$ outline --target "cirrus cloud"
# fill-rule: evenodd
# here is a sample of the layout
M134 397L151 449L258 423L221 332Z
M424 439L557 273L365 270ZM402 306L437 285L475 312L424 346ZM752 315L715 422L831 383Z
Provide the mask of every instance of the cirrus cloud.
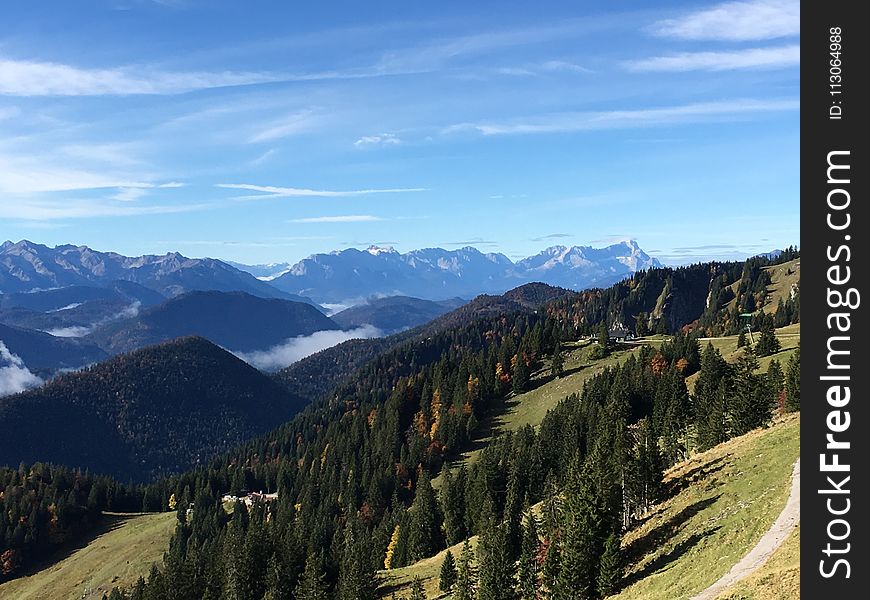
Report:
M750 0L744 1L725 2L709 8L693 12L678 18L659 21L653 25L652 31L656 36L692 40L715 40L738 41L760 40L800 35L800 4L798 0Z
M626 62L624 66L631 71L663 72L710 71L722 71L742 69L772 69L796 66L800 65L800 45L795 45L766 48L755 48L733 51L690 52L649 58Z

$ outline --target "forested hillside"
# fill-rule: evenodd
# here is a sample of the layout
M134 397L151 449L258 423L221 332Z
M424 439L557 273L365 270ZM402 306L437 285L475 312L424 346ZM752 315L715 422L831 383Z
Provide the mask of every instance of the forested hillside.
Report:
M233 446L276 427L302 408L302 403L257 370L202 338L185 338L125 354L77 372L62 375L37 389L0 399L0 464L12 465L42 461L89 469L93 472L113 475L122 480L147 480L160 473L181 471L209 459Z

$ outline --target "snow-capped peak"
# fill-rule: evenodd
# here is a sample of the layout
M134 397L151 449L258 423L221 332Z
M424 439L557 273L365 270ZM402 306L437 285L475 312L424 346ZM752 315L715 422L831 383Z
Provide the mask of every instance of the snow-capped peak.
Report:
M397 254L397 251L391 246L380 247L375 245L370 245L366 251L370 254L374 256L378 256L382 254Z

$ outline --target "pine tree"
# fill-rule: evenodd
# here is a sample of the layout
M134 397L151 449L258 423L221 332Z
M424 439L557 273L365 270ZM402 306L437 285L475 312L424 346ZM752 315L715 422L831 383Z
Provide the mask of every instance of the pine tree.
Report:
M511 588L507 583L512 579L514 568L513 562L510 558L506 527L502 522L497 524L491 519L479 536L479 581L478 596L479 600L512 600L515 596Z
M273 553L269 560L267 572L266 593L265 591L264 600L293 600L293 586L289 576L289 573L279 553Z
M455 561L452 553L448 548L440 570L439 585L439 589L445 593L449 592L457 582L458 575Z
M595 486L595 471L598 467L593 464L591 459L582 464L576 457L568 471L572 474L566 487L564 511L564 538L562 546L561 563L556 583L554 597L560 599L590 600L596 597L597 581L599 573L599 558L602 554L605 537L601 534L605 523L599 507Z
M766 392L771 400L771 403L784 413L785 407L785 395L784 391L785 377L780 363L776 360L772 360L768 367L768 370L765 377Z
M597 582L597 588L599 595L603 597L611 595L617 590L622 577L622 561L620 543L620 538L613 532L606 540L604 546L604 551L601 557L598 577Z
M564 357L561 349L558 345L553 353L551 361L551 373L554 377L559 378L563 374L564 370Z
M427 473L424 469L418 480L415 498L410 510L410 519L408 536L409 550L409 557L412 562L431 556L440 547L440 523L438 507L432 487Z
M306 560L305 567L299 582L294 592L295 600L329 600L328 589L326 582L326 576L323 567L323 561L322 554L318 553L309 555Z
M457 580L454 595L455 600L476 600L477 573L474 563L474 552L467 537L463 544L459 560L458 567Z
M337 600L375 600L377 596L377 577L364 536L358 530L361 526L355 521L348 521L345 527L343 552L339 569L339 577L337 587Z
M756 346L756 352L759 357L768 356L779 351L781 347L779 340L775 335L775 330L773 318L769 315L765 315L762 319L760 336Z
M527 510L523 523L523 531L521 551L517 573L517 586L520 600L536 600L538 585L538 562L539 541L537 527L537 518L531 510Z
M719 352L709 342L702 354L699 374L695 384L694 393L694 409L696 428L697 442L699 449L704 450L723 441L720 424L724 415L720 412L722 408L719 395L720 385L729 373L728 365Z
M770 421L772 410L772 404L761 377L755 374L759 364L758 359L752 349L746 349L737 360L734 366L734 383L731 419L734 435L742 435L756 428L766 425Z
M455 482L448 464L444 463L441 477L442 483L439 497L444 520L444 532L447 545L451 546L458 543L466 537L463 489L462 482Z
M525 353L522 344L515 357L515 362L512 374L512 389L515 394L520 394L527 390L529 380L529 370L526 364Z
M542 584L543 590L547 593L546 597L551 598L555 596L557 589L558 579L561 569L561 550L559 540L552 534L546 541L546 549L544 561L542 567Z
M786 412L795 412L800 410L800 344L790 358L788 362L785 378L785 390L786 394L785 405Z
M408 600L428 600L422 582L419 577L420 576L415 576L411 588L411 592Z
M737 346L738 348L742 348L747 346L747 341L745 331L741 328L737 341Z

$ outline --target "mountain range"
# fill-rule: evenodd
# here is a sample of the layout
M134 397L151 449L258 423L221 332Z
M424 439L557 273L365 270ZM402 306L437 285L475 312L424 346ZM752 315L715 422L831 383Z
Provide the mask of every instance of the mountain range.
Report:
M351 248L324 254L314 254L291 266L287 263L246 265L209 258L189 258L177 253L128 257L112 252L99 252L84 246L62 245L53 248L24 240L15 243L7 241L0 246L0 307L7 305L6 295L79 286L95 288L137 285L168 298L192 291L238 291L265 298L279 298L319 304L360 304L369 299L390 296L407 296L428 300L469 299L483 293L499 294L523 284L536 281L574 290L609 285L638 271L661 266L658 260L649 256L633 241L622 242L598 249L587 246L553 246L533 256L514 262L503 254L482 252L470 246L452 250L429 248L400 253L393 249L373 246L365 250Z
M320 303L349 303L374 296L411 296L433 300L441 300L459 297L470 298L482 293L500 294L525 283L537 281L574 290L609 285L640 270L661 266L658 260L649 256L633 240L598 249L586 246L553 246L535 255L516 262L499 253L483 253L470 246L451 251L438 248L416 250L402 254L392 248L370 247L366 250L348 249L327 254L315 254L299 262L283 274L271 280L271 284L285 292L310 297Z
M202 290L241 291L265 298L281 298L302 301L306 299L284 293L244 271L239 270L220 260L209 258L188 258L176 252L159 255L128 257L112 252L99 252L84 246L62 245L53 248L23 240L16 243L9 241L0 244L0 291L5 293L44 290L74 286L98 287L119 280L133 282L167 297L173 297L189 291Z

